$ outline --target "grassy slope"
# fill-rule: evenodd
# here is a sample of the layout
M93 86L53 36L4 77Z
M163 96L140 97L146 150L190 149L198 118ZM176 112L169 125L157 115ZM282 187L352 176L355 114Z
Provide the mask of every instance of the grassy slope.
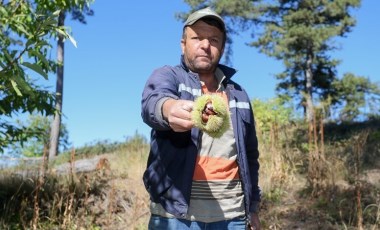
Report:
M100 143L77 150L77 158L91 158L98 154L107 161L104 166L93 172L67 175L55 175L54 171L45 178L45 182L38 194L38 203L39 219L32 218L36 211L35 200L37 180L32 173L24 178L14 175L14 171L3 171L0 181L0 229L17 229L32 228L35 222L38 229L146 229L149 213L149 200L141 179L146 164L148 145L140 138L129 140L125 143ZM328 174L326 191L320 197L310 197L306 177L307 159L300 149L287 147L277 148L262 141L261 147L261 165L260 184L263 189L263 200L261 208L261 218L264 229L355 229L356 213L354 185L351 175L352 167L351 157L341 153L353 150L349 148L350 143L354 143L355 135L345 132L351 128L346 126L343 131L336 127L331 130L327 128L326 155ZM380 172L378 163L380 147L377 128L367 139L362 158L364 162L361 181L362 187L362 208L364 212L364 224L367 229L376 229L380 227L380 200L379 196L380 186ZM55 161L61 164L69 161L71 154L65 154Z
M98 166L96 171L91 172L63 175L57 175L54 169L50 170L38 195L38 210L35 205L36 191L38 178L36 169L20 169L2 170L0 182L0 229L32 229L35 222L38 229L146 229L149 212L148 207L148 197L141 179L141 175L146 164L147 145L122 143L109 149L110 153L101 153L95 148L91 148L92 154L87 151L79 153L77 158L91 158L96 157L102 160L103 164ZM56 160L59 164L66 163L70 157L62 156ZM15 172L21 172L29 171L25 177L15 176ZM40 211L39 219L34 222L36 210ZM54 164L50 164L50 168L54 168Z

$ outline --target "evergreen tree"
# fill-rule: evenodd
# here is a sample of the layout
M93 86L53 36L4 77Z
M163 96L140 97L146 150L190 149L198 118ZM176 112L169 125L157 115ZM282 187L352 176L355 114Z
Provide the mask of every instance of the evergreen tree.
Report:
M380 96L380 87L376 84L371 82L368 78L360 76L356 76L351 73L345 73L342 79L336 79L332 84L332 88L335 92L332 92L332 100L336 102L336 109L334 109L338 111L339 121L352 121L358 119L367 119L372 116L375 116L379 114Z

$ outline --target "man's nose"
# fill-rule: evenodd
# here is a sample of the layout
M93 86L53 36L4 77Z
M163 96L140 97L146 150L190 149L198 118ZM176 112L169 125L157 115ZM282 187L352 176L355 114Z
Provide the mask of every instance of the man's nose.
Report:
M208 39L205 39L201 40L201 47L205 49L208 49L210 47L210 43Z

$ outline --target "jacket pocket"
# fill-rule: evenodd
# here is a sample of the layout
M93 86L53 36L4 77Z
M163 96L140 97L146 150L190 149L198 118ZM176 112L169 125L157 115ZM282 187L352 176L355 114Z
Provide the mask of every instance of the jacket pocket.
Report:
M249 124L251 124L253 121L253 115L251 110L248 106L248 108L243 107L245 108L238 108L237 110L238 115L244 123Z
M143 181L146 189L150 195L153 200L153 201L157 202L162 194L166 192L168 188L172 185L172 182L166 173L162 163L159 161L155 161L150 165L144 173L143 177Z

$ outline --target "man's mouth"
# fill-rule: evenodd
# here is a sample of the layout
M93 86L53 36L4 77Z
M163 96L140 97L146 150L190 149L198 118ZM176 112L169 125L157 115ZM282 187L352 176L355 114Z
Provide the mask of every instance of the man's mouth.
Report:
M200 55L202 56L197 56L197 58L202 58L203 59L204 58L209 60L212 59L208 56L206 56Z

